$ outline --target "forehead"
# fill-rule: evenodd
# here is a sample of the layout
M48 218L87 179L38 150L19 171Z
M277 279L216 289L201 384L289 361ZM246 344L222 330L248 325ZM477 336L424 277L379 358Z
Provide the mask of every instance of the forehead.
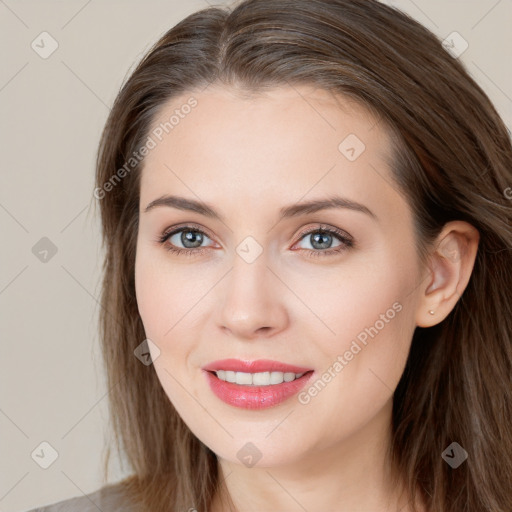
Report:
M185 93L170 100L162 106L150 129L157 132L158 142L170 141L165 151L178 152L180 144L195 145L197 149L194 153L200 154L201 146L213 150L213 145L222 146L222 150L230 149L232 154L241 142L245 153L249 149L253 140L260 153L266 149L292 149L293 154L304 156L300 143L308 142L307 150L315 144L333 148L337 157L339 143L349 134L356 135L365 146L372 145L372 151L380 151L382 157L390 157L390 150L387 129L370 111L354 99L334 94L328 91L305 85L297 85L255 92L248 92L240 89L215 86L210 86L204 91ZM158 150L152 152L153 156L160 154Z
M155 140L155 146L145 158L141 180L141 202L149 202L154 196L178 191L205 197L214 202L236 197L261 203L263 199L279 200L284 192L291 201L299 199L310 191L325 192L339 191L373 201L383 194L383 187L394 187L390 166L392 151L390 134L385 125L368 110L354 100L308 86L281 87L252 94L235 89L209 86L206 90L185 93L172 99L163 105L154 121L149 134Z

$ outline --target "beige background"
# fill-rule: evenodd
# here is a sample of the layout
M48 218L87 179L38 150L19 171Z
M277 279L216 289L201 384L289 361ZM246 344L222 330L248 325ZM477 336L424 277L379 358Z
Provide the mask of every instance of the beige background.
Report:
M95 153L100 131L120 85L128 71L157 38L185 16L212 3L202 0L116 1L112 0L48 1L0 0L0 24L2 65L0 69L1 151L0 220L2 239L0 255L0 296L2 355L1 361L0 412L1 445L0 512L19 511L92 492L101 486L102 451L108 435L106 390L100 364L97 325L101 249L98 219L94 217L92 197ZM512 127L512 2L508 0L400 0L389 2L416 18L443 39L455 30L470 44L460 58L500 111L508 127ZM45 30L59 43L56 51L44 60L30 45ZM35 462L41 452L41 442L48 442L59 455L46 470ZM34 255L42 237L48 237L58 252L48 253L44 262ZM116 459L110 482L118 481L126 474ZM47 35L45 50L51 48ZM51 451L43 445L46 458Z

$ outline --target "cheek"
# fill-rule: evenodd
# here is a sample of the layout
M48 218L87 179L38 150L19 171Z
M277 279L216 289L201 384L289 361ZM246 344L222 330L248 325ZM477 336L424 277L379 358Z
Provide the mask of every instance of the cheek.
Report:
M187 308L182 296L186 292L185 283L181 282L179 274L169 271L168 265L162 265L158 258L148 250L138 247L135 268L135 285L138 310L143 324L146 337L152 341L149 346L154 369L163 389L174 406L178 408L186 406L186 400L178 383L184 381L184 373L190 347L185 338L178 338L181 326L180 319L186 315Z
M153 358L155 368L164 388L171 395L177 384L170 376L175 376L181 383L190 369L190 355L197 347L198 341L201 337L199 331L205 320L203 311L206 292L213 285L202 274L187 272L177 264L171 264L164 250L161 255L150 248L138 247L135 268L135 286L138 309L146 335L159 349L158 357Z
M191 283L189 276L170 265L163 255L152 253L150 249L138 248L135 266L135 286L138 309L148 337L153 337L161 342L172 337L173 331L191 308L197 293Z
M317 327L318 333L315 338L323 348L323 352L327 354L347 350L352 340L358 337L362 343L373 338L372 334L378 338L399 337L398 341L407 337L404 328L412 323L413 308L409 307L414 299L418 272L414 251L398 252L391 246L378 245L364 254L356 254L340 264L337 269L317 270L310 268L287 276L288 282L294 282L294 292L304 300L316 318L311 316L311 326Z
M168 297L162 296L162 290L163 280L158 278L158 272L152 261L144 252L139 249L137 253L135 268L135 287L138 310L145 329L146 336L151 339L160 337L163 331L165 320L164 311L170 309L166 302L170 300L171 294Z
M329 336L318 337L323 354L327 355L324 371L317 386L322 392L322 397L312 399L341 405L344 415L352 416L354 422L363 421L389 400L397 386L405 366L412 337L415 328L414 317L415 310L417 269L415 255L411 252L396 254L391 251L380 251L379 258L365 260L363 267L352 266L349 273L341 275L330 285L327 297L318 294L312 298L317 306L319 314L334 333ZM333 417L341 412L332 411Z

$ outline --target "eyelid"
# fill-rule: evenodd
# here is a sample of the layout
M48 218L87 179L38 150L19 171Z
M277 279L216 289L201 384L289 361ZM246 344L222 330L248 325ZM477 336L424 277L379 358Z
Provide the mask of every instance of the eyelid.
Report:
M181 231L192 231L201 233L211 239L212 241L214 237L209 233L210 232L198 224L191 222L187 223L176 225L166 229L157 239L161 241L167 240L171 236Z
M347 242L353 243L354 241L353 237L347 232L345 230L321 223L317 223L314 227L310 226L301 230L297 236L299 237L299 242L305 236L318 232L323 232L329 234L335 234L343 240Z

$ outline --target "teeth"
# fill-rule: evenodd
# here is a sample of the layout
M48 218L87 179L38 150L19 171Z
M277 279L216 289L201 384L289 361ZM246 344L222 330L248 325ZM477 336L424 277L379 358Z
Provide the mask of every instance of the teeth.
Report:
M285 382L290 382L301 377L304 373L297 374L290 372L282 373L284 372L264 372L254 373L238 372L223 370L218 370L216 373L217 377L221 380L242 385L252 385L257 386L276 385Z

